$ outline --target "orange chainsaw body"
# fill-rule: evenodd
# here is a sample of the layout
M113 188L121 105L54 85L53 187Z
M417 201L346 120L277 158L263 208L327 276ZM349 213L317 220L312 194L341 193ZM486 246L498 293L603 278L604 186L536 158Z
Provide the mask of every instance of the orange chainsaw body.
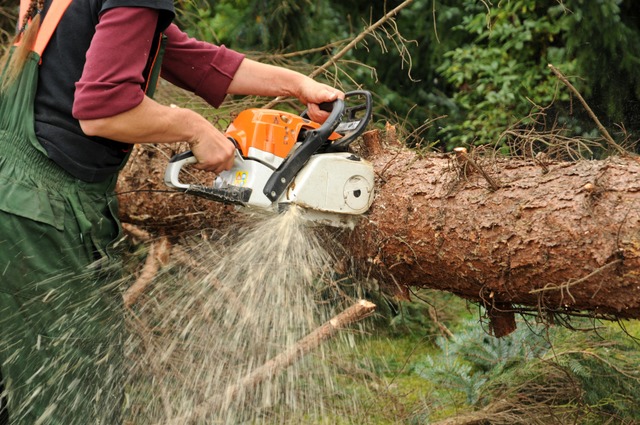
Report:
M249 148L254 148L284 159L289 153L295 143L299 141L299 136L303 130L311 130L319 128L321 124L312 121L297 115L281 111L269 109L252 108L243 111L236 117L226 130L225 135L235 140L244 158L250 156ZM333 133L328 140L334 140L340 138L341 134Z

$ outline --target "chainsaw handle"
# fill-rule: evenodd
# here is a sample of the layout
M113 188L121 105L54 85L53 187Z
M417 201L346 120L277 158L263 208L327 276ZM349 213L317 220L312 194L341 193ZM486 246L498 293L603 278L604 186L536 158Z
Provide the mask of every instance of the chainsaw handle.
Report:
M333 102L323 102L319 104L318 105L320 110L331 113L333 109Z
M345 102L341 99L336 99L333 103L333 107L328 118L319 128L307 130L304 139L299 146L289 154L281 164L273 173L265 185L263 192L267 198L274 202L280 197L301 169L311 157L314 154L325 144L330 136L340 123L345 109Z
M371 119L373 106L372 97L370 91L360 90L345 93L345 100L350 98L363 97L365 102L349 106L345 106L344 112L344 116L335 131L343 136L343 137L333 142L327 149L328 152L346 151L348 147L364 130ZM362 110L364 112L360 118L358 115Z
M343 115L340 119L340 122L334 131L343 136L330 144L327 148L327 152L333 152L346 151L348 147L364 130L369 122L372 115L373 105L372 96L370 92L365 90L353 90L345 93L345 103ZM323 102L318 105L320 109L330 113L333 109L334 102ZM353 104L349 101L358 98L364 98L362 103ZM308 119L308 111L306 110L299 115L303 118Z
M164 180L165 184L168 186L179 190L186 191L190 189L191 185L182 183L179 180L179 175L183 166L197 163L197 160L192 151L190 150L173 156L169 162L165 171Z
M332 106L329 117L326 120L320 127L315 130L310 131L310 133L316 133L310 137L314 138L322 139L320 145L329 138L332 133L333 133L340 123L342 119L345 105L343 99L336 99L332 104ZM305 143L309 137L308 135L305 139Z
M184 166L197 163L197 159L191 150L190 150L174 155L170 160L165 171L164 180L165 184L170 187L183 191L187 191L191 189L192 185L183 183L179 181L179 174ZM234 168L242 165L244 161L242 157L236 141L230 138L229 138L236 146L234 162Z

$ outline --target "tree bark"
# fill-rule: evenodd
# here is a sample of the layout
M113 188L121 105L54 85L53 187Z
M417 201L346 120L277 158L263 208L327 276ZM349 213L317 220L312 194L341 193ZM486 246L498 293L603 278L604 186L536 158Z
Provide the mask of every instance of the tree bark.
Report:
M342 234L341 241L364 274L374 277L400 294L407 294L410 287L424 287L447 291L487 307L493 330L498 337L516 328L512 310L530 309L542 312L572 313L583 312L613 318L640 318L640 163L634 157L615 157L605 160L568 162L534 159L482 159L465 152L421 155L373 132L366 137L361 151L373 163L378 179L375 202L353 231ZM166 231L167 222L179 217L181 231L193 224L190 230L231 221L236 217L231 209L210 202L186 204L184 195L151 193L147 201L141 201L136 188L140 173L129 168L120 179L122 219ZM166 162L166 153L152 170L156 183L145 182L162 189L161 178Z
M465 155L429 155L424 157L396 145L387 147L370 159L374 164L379 180L377 196L371 210L345 242L359 264L368 264L373 274L403 290L409 287L426 287L449 291L488 307L490 318L505 329L494 329L497 335L508 333L512 306L517 305L553 312L588 311L596 314L622 318L640 318L640 165L635 157L616 157L601 161L555 162L547 160L543 168L534 160L496 159L470 165Z

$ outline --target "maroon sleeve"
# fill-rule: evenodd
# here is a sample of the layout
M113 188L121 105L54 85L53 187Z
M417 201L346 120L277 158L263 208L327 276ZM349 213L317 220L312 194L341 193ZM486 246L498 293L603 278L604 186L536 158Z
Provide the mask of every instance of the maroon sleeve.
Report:
M76 84L76 89L73 108L73 116L77 119L95 119L109 117L130 110L142 102L144 95L142 86L144 82L143 74L150 52L159 14L157 10L147 8L119 7L106 10L101 16L89 49L86 55L86 61L82 76Z
M168 81L201 97L211 105L218 107L223 101L235 73L245 56L222 45L218 46L190 38L173 23L166 29L167 44L163 61L161 76Z

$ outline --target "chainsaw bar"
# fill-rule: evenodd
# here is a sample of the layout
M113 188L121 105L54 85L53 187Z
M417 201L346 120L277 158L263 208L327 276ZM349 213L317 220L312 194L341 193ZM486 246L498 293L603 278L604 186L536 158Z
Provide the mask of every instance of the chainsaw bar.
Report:
M218 188L197 184L193 184L188 187L190 188L184 190L184 193L191 194L211 200L228 204L241 205L246 206L251 196L252 189L247 187L238 187L229 185L227 188Z

